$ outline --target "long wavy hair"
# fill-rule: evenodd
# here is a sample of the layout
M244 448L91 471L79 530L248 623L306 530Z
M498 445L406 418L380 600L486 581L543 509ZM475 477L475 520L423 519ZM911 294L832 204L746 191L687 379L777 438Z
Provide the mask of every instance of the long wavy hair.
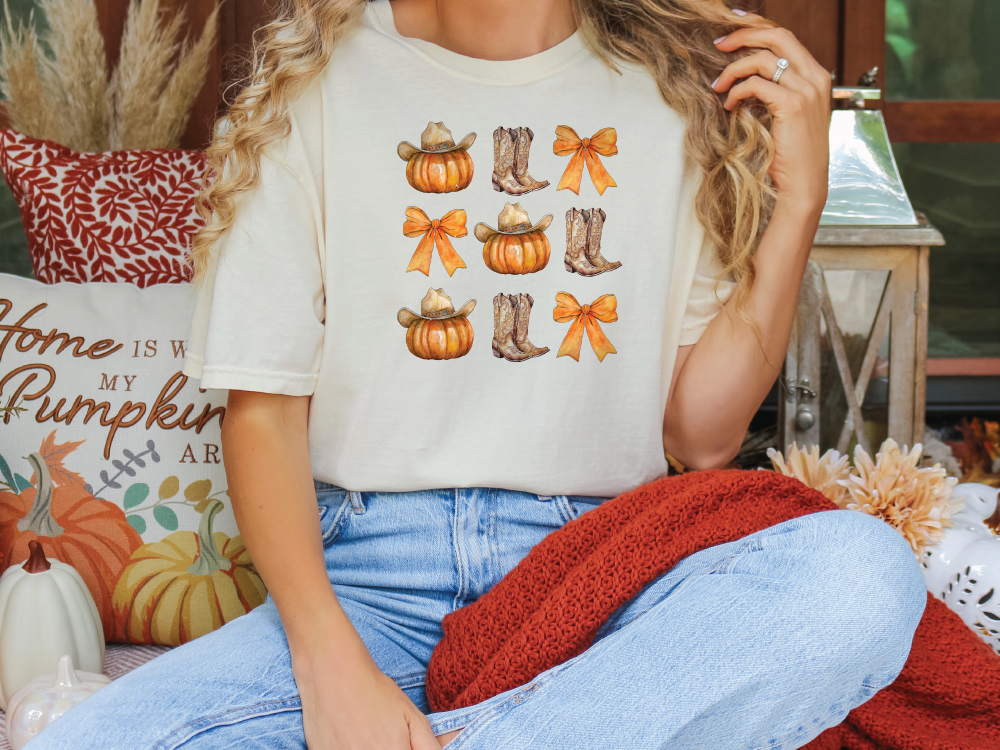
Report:
M685 150L701 170L701 182L696 198L697 215L709 235L725 274L736 280L736 308L741 317L750 320L743 309L755 278L753 256L775 201L768 174L774 151L767 108L753 100L728 113L710 84L735 57L718 50L713 39L742 27L769 23L735 15L723 0L571 0L582 36L594 53L612 68L620 61L643 65L654 77L665 103L686 118ZM238 198L260 185L260 150L290 132L289 104L326 69L335 45L360 21L367 0L285 0L275 19L255 36L250 76L228 111L229 126L208 148L208 168L198 207L205 224L194 239L191 255L196 283L202 279L214 246L234 223Z

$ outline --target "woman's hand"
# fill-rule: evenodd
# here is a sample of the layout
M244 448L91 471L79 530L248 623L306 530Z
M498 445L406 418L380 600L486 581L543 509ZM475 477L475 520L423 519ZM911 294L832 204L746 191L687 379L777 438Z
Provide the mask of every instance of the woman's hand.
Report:
M827 197L831 77L790 31L776 28L743 28L718 40L716 44L721 51L736 52L744 48L761 50L729 64L712 87L718 92L730 92L724 105L727 110L734 110L742 100L755 97L765 104L772 113L775 154L770 173L778 194L779 205L802 208L810 213L821 211ZM771 82L782 57L790 63L776 84ZM757 18L747 14L748 20Z
M429 721L393 681L378 669L355 631L338 635L341 625L330 623L330 627L316 628L312 646L298 645L293 647L293 669L301 698L306 742L309 750L440 750L440 745L431 730Z

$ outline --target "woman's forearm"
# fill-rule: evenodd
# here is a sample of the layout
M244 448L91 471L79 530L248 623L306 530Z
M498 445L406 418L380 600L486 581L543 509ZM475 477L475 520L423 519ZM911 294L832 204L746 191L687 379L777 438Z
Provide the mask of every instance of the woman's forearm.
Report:
M753 328L735 313L735 300L730 300L694 346L682 348L675 369L665 415L663 436L665 449L685 466L697 469L713 468L728 463L738 451L750 422L781 370L795 315L799 289L822 210L822 204L792 205L779 201L755 257L757 276L745 310L759 325L759 338Z
M294 397L230 390L222 436L229 489L241 534L255 565L276 604L287 635L294 662L298 653L312 652L322 639L355 647L361 642L337 601L326 571L316 495L312 479L307 441L308 397Z

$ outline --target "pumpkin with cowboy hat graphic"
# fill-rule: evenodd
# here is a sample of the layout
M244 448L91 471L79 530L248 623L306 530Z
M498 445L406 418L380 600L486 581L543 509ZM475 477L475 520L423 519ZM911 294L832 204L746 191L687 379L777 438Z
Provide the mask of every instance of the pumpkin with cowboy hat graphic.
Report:
M467 317L475 308L476 300L470 300L456 312L450 298L443 290L430 288L421 302L420 315L404 307L398 311L397 320L407 330L406 343L410 352L421 359L436 360L456 359L465 355L471 350L474 337L473 328Z
M484 243L483 258L488 268L500 274L525 274L538 272L545 268L550 258L550 245L545 233L553 218L551 213L532 226L528 214L520 205L507 203L498 218L498 230L481 222L476 225L474 232L477 239Z
M476 133L469 133L457 144L443 122L429 122L421 136L421 144L419 148L405 141L398 145L397 152L401 159L407 162L406 177L410 185L421 192L430 193L445 193L456 192L469 186L473 176L473 162L467 150L476 139Z

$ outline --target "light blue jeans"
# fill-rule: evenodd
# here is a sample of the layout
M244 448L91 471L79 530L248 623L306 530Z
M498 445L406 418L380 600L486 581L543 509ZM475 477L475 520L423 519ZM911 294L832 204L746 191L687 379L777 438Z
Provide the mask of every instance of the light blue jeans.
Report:
M894 680L903 666L927 597L916 559L904 540L883 522L853 511L830 511L807 516L687 557L614 614L588 651L516 688L470 708L429 715L436 735L463 728L448 750L646 750L791 749L805 744ZM545 536L601 502L595 498L533 495L494 489L439 490L404 494L356 493L317 483L328 574L338 597L380 668L426 713L425 671L446 614L481 597ZM274 603L268 602L213 633L170 652L117 681L56 721L29 745L29 750L279 750L305 748L300 706L284 632Z

